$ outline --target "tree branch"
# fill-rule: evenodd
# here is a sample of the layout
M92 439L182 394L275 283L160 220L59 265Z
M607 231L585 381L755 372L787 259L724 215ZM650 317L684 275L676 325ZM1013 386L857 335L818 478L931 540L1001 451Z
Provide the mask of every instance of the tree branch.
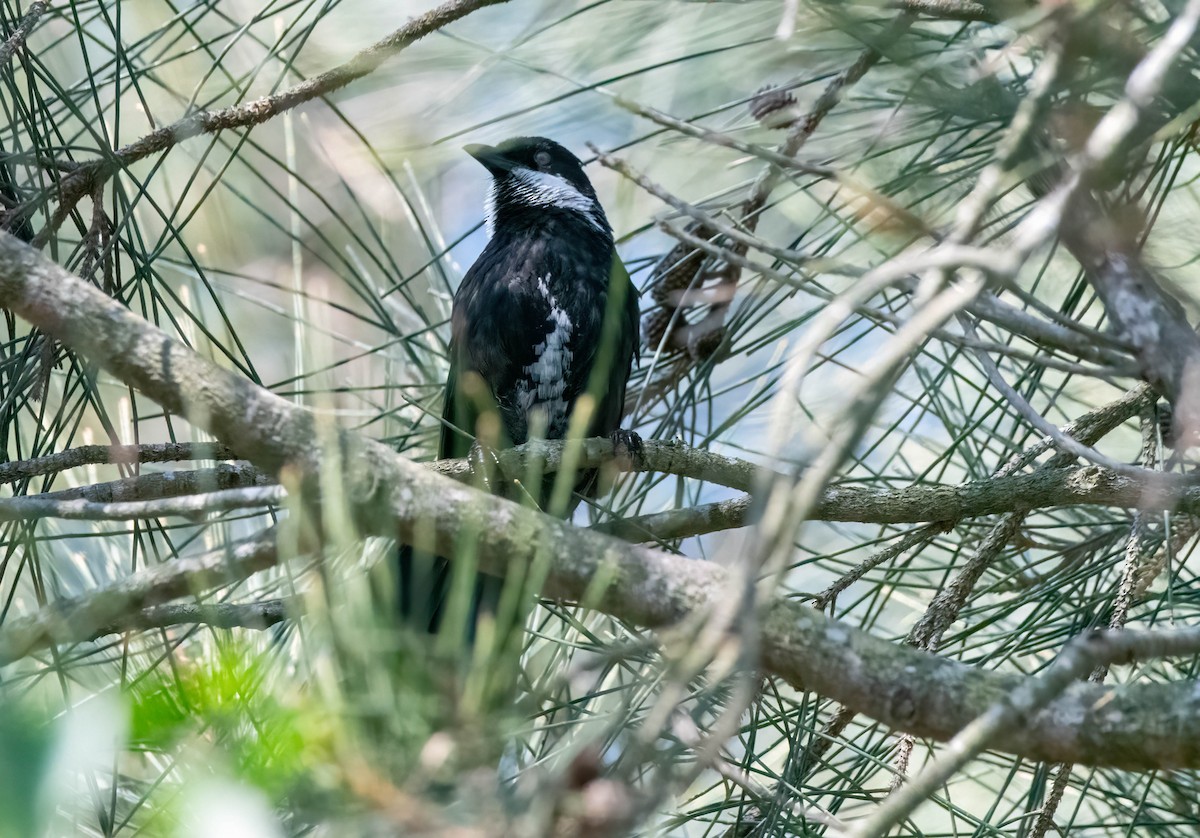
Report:
M100 504L107 504L155 500L225 490L269 485L273 482L251 465L222 463L211 469L153 472L133 477L39 494L3 499L10 502L25 501L39 501L58 502L80 500Z
M984 4L967 0L898 0L894 5L910 13L945 20L997 22L998 18Z
M482 8L503 3L508 0L448 0L438 7L410 21L381 40L357 53L349 61L283 91L248 102L215 111L196 111L100 158L77 165L59 183L54 193L59 199L59 204L45 228L36 235L33 245L41 247L67 217L79 200L117 173L137 161L168 150L183 141L200 135L261 124L279 114L337 90L377 69L383 62L427 35Z
M525 479L535 464L540 464L545 472L556 472L561 467L565 450L570 445L580 446L577 468L581 469L610 468L626 472L658 472L691 478L747 492L751 491L763 476L761 468L745 460L723 456L717 453L672 442L643 440L641 450L634 458L615 458L612 442L604 438L591 438L568 443L557 441L536 441L495 452L497 470L508 479ZM469 458L435 461L430 467L441 474L462 481L469 479L471 466Z
M90 640L111 634L184 625L207 625L217 628L236 628L265 629L303 613L302 601L298 598L275 599L246 603L176 603L152 606L123 615L114 621L95 630Z
M1119 334L1133 346L1143 377L1170 401L1173 409L1172 437L1178 444L1191 445L1200 440L1200 338L1179 301L1166 291L1135 250L1121 244L1126 235L1118 235L1092 195L1079 195L1073 203L1073 211L1065 217L1060 233L1063 243L1083 267Z
M314 415L203 358L90 285L74 277L10 235L0 233L0 304L72 347L169 410L188 417L271 474L285 473L303 492L320 483L322 504L346 502L363 534L401 537L451 557L462 547L474 550L484 571L501 575L509 565L545 562L544 596L597 608L632 623L652 628L674 625L691 613L717 607L742 587L735 570L626 543L600 533L591 532L459 484L403 458L381 444L319 422ZM942 741L952 737L1001 697L1023 684L1023 676L994 673L883 641L790 600L770 599L760 613L762 668L800 688L822 694L895 728ZM1136 683L1114 690L1092 684L1076 684L996 746L1030 758L1139 769L1200 766L1200 695L1189 680L1176 683ZM142 583L147 573L172 574L189 559L143 571L120 602L98 595L94 625L107 626L134 603L142 607L193 591L185 575L176 575L174 587L156 586L153 602ZM228 562L224 554L198 578L210 587L267 566L278 559L270 532L238 547ZM0 632L0 648L8 660L53 634L61 615L46 625L36 614L17 630L16 620Z
M944 750L914 779L903 786L869 817L856 824L849 834L850 838L876 838L887 834L892 826L904 820L922 802L928 799L974 757L994 743L998 737L1017 731L1025 720L1040 711L1095 667L1164 657L1193 656L1200 653L1200 628L1189 628L1164 631L1097 631L1073 638L1044 673L1034 678L1026 678L1013 692L998 697L988 709L955 736Z
M91 464L117 464L156 463L207 459L221 461L236 459L231 448L217 443L162 443L158 444L106 445L85 445L40 457L0 464L0 485Z
M25 15L11 34L0 46L0 67L6 65L20 48L24 45L29 35L47 9L48 4L42 0L37 0L31 3Z
M936 19L968 22L972 21L996 23L1009 16L1021 13L1036 5L1028 0L961 0L896 0L894 5L910 13Z
M1142 138L1141 122L1157 123L1151 110L1170 78L1170 71L1181 53L1193 43L1200 20L1200 2L1189 2L1152 50L1129 73L1122 99L1110 108L1089 135L1083 149L1070 166L1059 166L1030 183L1035 195L1055 173L1063 180L1054 192L1067 198L1069 209L1060 220L1058 233L1063 243L1083 267L1120 336L1132 346L1144 378L1170 401L1174 410L1173 435L1178 444L1191 445L1200 440L1200 338L1179 301L1165 291L1139 257L1140 247L1123 227L1129 223L1110 214L1091 186L1122 161L1131 146Z
M136 626L139 620L154 619L154 611L148 617L138 614L144 609L191 594L196 594L239 581L276 564L278 560L275 529L269 528L253 538L214 552L178 559L134 573L114 585L77 597L61 600L31 615L9 619L0 631L0 664L12 662L53 644L72 644Z
M209 492L189 493L183 496L145 500L106 503L81 499L55 499L42 495L0 499L0 521L37 520L48 518L83 520L141 520L172 516L193 516L232 510L270 506L281 503L284 498L284 490L278 486L256 486L252 487Z
M990 515L1083 505L1200 515L1200 477L1140 469L1124 475L1096 465L1073 468L1044 468L1028 474L1007 474L963 484L918 484L887 491L853 486L831 486L809 516L809 520L885 524L953 522ZM276 503L282 498L259 471L248 465L222 464L213 469L155 473L55 492L0 499L0 520L27 520L42 517L113 520L192 514ZM748 492L737 497L687 508L607 521L591 528L633 542L676 539L747 526L754 501L750 491L769 473L747 461L671 442L645 441L642 454L634 461L615 457L611 441L593 437L576 443L581 446L578 469L606 468L631 473L661 473L690 478ZM525 480L536 464L544 474L559 470L568 442L536 441L495 453L497 473L508 480ZM425 465L431 470L465 484L472 480L470 458L439 460Z

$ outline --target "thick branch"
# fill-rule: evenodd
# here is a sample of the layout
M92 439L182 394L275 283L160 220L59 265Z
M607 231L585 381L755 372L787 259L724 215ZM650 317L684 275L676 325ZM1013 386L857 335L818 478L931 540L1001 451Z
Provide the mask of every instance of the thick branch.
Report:
M1081 505L1200 515L1200 487L1165 474L1161 480L1142 480L1120 475L1094 465L1071 469L1051 469L957 485L916 485L888 491L856 487L831 487L809 516L809 520L880 524L931 523ZM633 541L677 539L747 526L750 521L754 501L748 494L729 499L682 509L605 522L595 529Z
M1193 656L1200 652L1200 629L1190 628L1171 631L1098 631L1077 637L1068 644L1050 667L1036 678L1027 678L1012 692L1002 696L952 740L919 775L903 786L870 816L849 832L850 838L873 838L886 835L894 825L901 822L956 774L975 756L1000 737L1019 729L1030 715L1044 708L1071 685L1098 666L1171 656Z
M1096 465L1073 468L1044 468L1028 474L1007 473L984 480L960 484L917 484L887 491L848 485L830 487L810 515L810 520L889 524L953 521L990 515L1079 505L1102 506L1149 511L1169 511L1200 515L1200 483L1196 477L1141 470L1138 477L1118 474ZM746 461L672 443L646 441L645 454L633 463L614 461L611 443L604 439L583 440L579 468L618 467L625 471L656 472L695 478L731 488L750 490L769 473ZM748 494L699 506L607 522L594 529L633 540L682 538L746 525L754 499ZM508 479L523 479L529 472L531 457L544 460L546 472L558 470L564 443L540 441L498 453L499 471ZM470 471L468 459L441 461L433 465L439 472L463 481Z
M993 22L998 22L998 17L983 4L969 0L900 0L895 5L910 13L946 20Z
M0 233L0 304L68 344L174 413L182 413L270 473L287 472L289 485L311 485L322 471L323 503L347 500L363 533L414 539L432 533L430 548L452 557L460 546L476 550L482 569L501 575L511 563L544 562L548 569L543 595L567 601L582 601L627 621L652 628L673 625L690 613L717 607L743 584L722 566L627 544L469 488L404 459L377 442L323 425L310 413L205 360L90 285L78 280L11 236ZM790 600L773 599L762 608L762 667L798 687L830 697L885 724L918 735L945 741L1022 682L1022 676L997 674L880 640ZM1136 683L1116 690L1091 684L1076 685L997 746L1029 758L1139 769L1200 766L1200 695L1188 681L1171 684ZM273 546L260 540L242 547L233 566L249 572L276 561ZM35 624L16 637L0 630L0 646L10 658L46 632ZM207 581L214 585L230 577L224 561ZM129 609L123 606L96 623L104 626Z
M1169 399L1174 409L1173 434L1176 441L1190 446L1200 440L1200 339L1178 300L1168 294L1139 257L1140 245L1127 229L1131 219L1119 219L1090 187L1122 164L1130 148L1139 141L1146 127L1158 123L1154 104L1162 92L1171 88L1172 72L1181 54L1191 47L1200 23L1200 2L1189 2L1151 51L1129 73L1122 99L1110 108L1088 136L1085 146L1068 167L1057 167L1030 182L1036 194L1046 180L1065 168L1065 176L1055 192L1070 202L1057 230L1064 244L1080 262L1122 339L1132 345L1144 378Z

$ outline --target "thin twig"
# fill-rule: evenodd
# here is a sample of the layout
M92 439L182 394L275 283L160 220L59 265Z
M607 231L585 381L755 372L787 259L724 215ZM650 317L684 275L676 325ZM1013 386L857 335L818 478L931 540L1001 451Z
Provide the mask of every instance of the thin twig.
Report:
M1007 8L1021 5L1017 3L998 3L993 0L990 4L976 0L895 0L895 5L911 13L935 19L968 22L974 21L990 23L995 23L1001 20ZM998 5L999 9L990 8Z
M96 187L135 162L166 151L183 141L200 135L257 125L309 101L327 95L372 72L388 59L427 35L482 8L503 3L508 0L448 0L434 9L413 19L384 38L359 52L346 62L283 91L248 102L215 111L196 111L100 158L80 164L60 181L52 194L58 197L58 205L46 226L39 232L32 243L37 247L43 246L68 216L80 199L94 191Z
M831 166L804 161L777 151L743 141L732 135L675 118L663 112L617 95L614 100L619 106L662 126L711 144L743 152L754 156L787 173L806 174L837 183L886 212L908 229L918 234L939 238L940 234L918 216L892 199L846 172ZM595 146L588 146L599 158L601 154Z
M211 553L179 559L134 573L112 586L73 598L62 600L32 615L9 619L0 631L0 665L11 662L54 644L71 644L93 638L120 624L145 608L242 580L277 563L276 530L269 528L253 538Z
M39 457L0 464L0 484L9 483L38 476L55 473L86 465L109 464L158 463L207 459L219 461L226 461L238 459L232 449L221 443L164 443L114 446L106 445L86 445Z
M925 483L889 490L850 485L828 487L810 512L809 520L888 524L933 522L933 531L944 530L959 520L1004 513L1085 505L1200 515L1200 476L1170 475L1139 468L1132 476L1096 467L1042 469L1030 474L1004 473L988 479L960 484ZM26 520L44 517L113 520L185 515L278 503L283 495L253 466L223 464L213 469L160 472L53 492L0 499L0 520ZM578 469L610 468L617 472L669 474L732 488L751 489L784 476L760 468L746 461L672 443L645 441L643 454L636 460L615 456L609 439L595 438L574 443L539 441L496 452L496 473L508 480L527 480L532 470L549 474L561 468L565 446L579 444ZM601 523L592 529L636 542L675 539L746 526L755 502L749 493L728 500ZM427 463L429 469L464 483L472 482L472 461L464 458ZM891 557L890 549L864 563L863 571Z
M186 625L206 625L216 628L234 628L265 629L303 613L303 600L298 597L284 599L270 599L259 602L239 603L176 603L152 606L123 615L112 622L96 629L90 640L111 634Z
M1027 353L1010 346L961 336L938 329L931 331L930 336L958 345L983 349L1072 373L1107 379L1114 376L1136 374L1137 369L1132 360L1068 328L1042 320L1001 300L992 293L984 292L965 309L976 316L1002 326L1030 342L1057 351L1068 351L1085 358L1094 358L1106 366L1093 367L1059 360L1052 357ZM819 287L814 283L791 277L773 268L740 255L734 250L662 223L659 227L678 240L737 267L752 270L781 284L799 288L828 301L837 299L836 295ZM906 321L900 316L865 304L852 302L854 312L877 323L897 325ZM760 248L787 263L818 270L822 267L821 260L813 260L811 267L805 258L786 260L772 248ZM915 277L907 283L901 282L911 293L916 291Z
M1037 412L1021 394L1007 382L993 360L984 351L973 350L989 382L1004 396L1006 401L1028 422L1041 433L1053 440L1056 448L1101 466L1117 474L1136 474L1140 477L1147 477L1146 469L1130 465L1107 456L1063 433ZM974 325L968 317L959 316L960 323L969 337L978 339Z
M1026 679L1020 686L991 705L988 710L954 737L933 761L848 833L851 838L873 838L884 835L896 824L901 822L973 758L1009 730L1028 719L1060 695L1073 683L1096 667L1157 658L1200 654L1200 628L1190 628L1153 632L1097 631L1072 640L1045 673L1038 677Z
M902 554L915 547L922 547L929 543L935 536L949 531L952 527L952 523L946 522L923 526L911 531L898 541L871 555L850 571L846 573L815 597L813 606L821 610L826 610L831 608L838 595L868 572L881 564L893 561Z
M676 625L688 615L726 609L744 582L719 562L704 562L622 542L451 481L354 432L330 427L317 416L205 358L10 235L0 233L0 305L71 346L89 360L173 413L187 415L197 426L250 455L255 466L269 474L284 474L300 493L297 502L321 520L327 504L341 503L361 535L399 537L448 557L470 549L482 571L502 575L517 562L544 563L543 597L588 605L620 619L652 629ZM992 696L1009 693L1024 681L1021 675L996 673L881 640L785 597L772 597L758 611L761 670L845 704L895 729L937 739L950 738L986 709ZM1069 690L1046 712L1004 738L1004 749L1033 758L1143 769L1200 766L1200 717L1186 712L1194 684L1184 682L1133 684L1101 701L1101 688L1084 684ZM277 557L272 543L248 545L229 562L222 552L202 581L210 586L273 564ZM44 626L34 614L15 638L0 629L0 653L21 654L33 641L51 642L61 617ZM135 593L103 607L91 631L135 607L150 605L140 584ZM177 578L174 597L195 592L187 575ZM154 569L169 575L182 560Z
M31 3L25 15L11 34L0 46L0 67L5 66L25 43L29 35L47 9L49 3L38 0Z
M0 521L23 521L49 518L98 521L113 520L142 520L173 516L195 517L211 513L279 505L285 497L284 488L277 486L256 486L150 500L104 503L78 499L63 500L49 499L43 496L32 496L0 499Z
M1143 562L1145 518L1141 512L1134 513L1126 546L1121 578L1108 626L1111 630L1119 630L1125 627L1132 604L1135 585L1139 569ZM1054 824L1054 816L1070 782L1072 764L1060 763L1055 766L1055 778L1030 831L1030 838L1042 838ZM1157 417L1153 408L1148 408L1142 412L1142 449L1138 461L1148 467L1154 466L1157 458L1159 437ZM1108 673L1108 667L1100 666L1091 673L1089 680L1096 684L1103 683Z
M727 780L742 789L760 802L764 802L774 797L776 793L757 782L739 766L733 763L723 753L715 753L706 763L706 767L710 767ZM835 830L845 830L845 824L835 816L818 806L808 803L788 800L785 804L796 818L825 826ZM704 740L694 721L688 717L676 717L671 731L686 745L691 748L698 748ZM794 797L801 797L795 789L790 789Z
M8 503L17 502L14 509L23 501L55 503L80 500L95 504L111 504L158 500L218 491L268 485L274 482L266 477L256 468L246 463L222 464L206 469L151 472L132 477L38 494L5 499Z

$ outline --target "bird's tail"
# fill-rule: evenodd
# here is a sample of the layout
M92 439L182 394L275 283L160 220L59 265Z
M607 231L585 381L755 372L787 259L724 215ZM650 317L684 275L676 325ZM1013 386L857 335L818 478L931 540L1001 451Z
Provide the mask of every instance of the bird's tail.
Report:
M398 547L397 598L398 612L403 623L418 631L433 634L442 633L446 618L455 613L465 618L465 637L468 643L473 642L479 622L486 617L494 617L498 609L504 579L475 571L470 587L452 585L452 563L445 558L403 544ZM466 607L454 608L450 600L454 587L470 591L470 600Z
M473 645L481 619L498 617L505 579L464 567L462 562L452 562L442 556L401 544L398 549L397 583L397 599L399 615L404 624L420 632L439 635L446 630L445 620L454 618L455 624L452 629L457 631L459 620L466 620L462 636ZM566 504L552 511L569 520L582 498L596 496L607 489L606 481L598 469L585 469L575 474L575 482ZM537 497L524 490L512 493L525 502L531 501L545 509L556 489L557 473L549 473L541 479ZM516 573L515 584L523 581L522 569L510 568L510 572ZM471 580L455 580L455 573L471 574ZM524 615L505 615L519 621Z

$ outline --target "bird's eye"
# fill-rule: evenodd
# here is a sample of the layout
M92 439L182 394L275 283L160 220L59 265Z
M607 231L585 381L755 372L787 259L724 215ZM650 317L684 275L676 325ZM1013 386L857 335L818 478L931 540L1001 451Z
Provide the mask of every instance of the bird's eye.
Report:
M534 160L540 169L547 169L552 161L549 153L545 151L538 151L534 156Z

